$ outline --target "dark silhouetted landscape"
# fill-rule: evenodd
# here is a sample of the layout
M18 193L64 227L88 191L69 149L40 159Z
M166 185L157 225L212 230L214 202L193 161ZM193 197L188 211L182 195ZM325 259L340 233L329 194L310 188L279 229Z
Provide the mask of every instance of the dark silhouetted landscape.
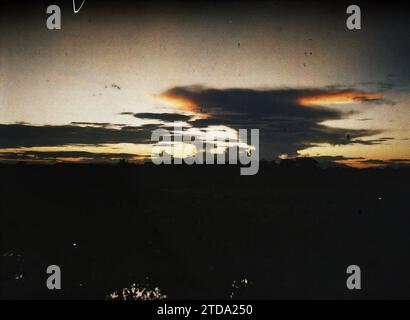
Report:
M110 294L136 283L158 288L171 299L247 299L328 298L345 299L368 298L408 298L410 294L409 207L408 186L410 170L405 168L366 169L332 168L324 169L317 167L314 161L288 161L277 164L264 161L257 176L242 177L237 166L172 166L136 165L123 162L116 165L79 164L35 165L0 165L1 187L0 215L1 252L1 275L0 298L95 299L105 299ZM346 267L353 264L362 268L362 291L346 290ZM57 264L62 269L62 290L49 291L46 286L46 267Z

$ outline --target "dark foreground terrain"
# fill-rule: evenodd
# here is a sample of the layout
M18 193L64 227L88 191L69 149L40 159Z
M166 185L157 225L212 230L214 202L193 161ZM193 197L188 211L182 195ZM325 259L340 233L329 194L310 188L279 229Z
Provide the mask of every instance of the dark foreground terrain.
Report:
M410 232L409 185L410 171L405 169L377 169L369 170L301 168L268 164L262 166L258 175L251 177L239 176L239 167L223 166L179 167L156 167L149 165L56 165L52 166L0 165L1 188L0 214L0 298L105 299L107 295L135 283L139 286L150 288L157 287L171 299L240 298L252 299L295 298L410 298ZM346 267L353 264L362 268L363 291L346 290ZM62 291L49 291L46 287L46 267L57 264L62 269Z

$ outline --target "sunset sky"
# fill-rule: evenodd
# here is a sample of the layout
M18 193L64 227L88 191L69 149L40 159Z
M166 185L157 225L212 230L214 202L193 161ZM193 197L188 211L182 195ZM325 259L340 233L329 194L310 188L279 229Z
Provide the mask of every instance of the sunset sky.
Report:
M228 135L241 128L260 129L260 158L269 160L297 156L312 156L327 162L336 162L360 167L410 164L410 28L407 12L398 5L362 5L362 30L351 31L346 28L346 10L348 3L326 4L319 2L229 2L169 2L87 1L79 14L73 14L71 1L53 1L62 7L62 30L49 31L46 27L48 1L32 4L16 1L2 1L0 13L0 161L110 161L119 159L142 160L149 156L152 144L150 138L152 129L172 126L174 120L196 132L223 131Z

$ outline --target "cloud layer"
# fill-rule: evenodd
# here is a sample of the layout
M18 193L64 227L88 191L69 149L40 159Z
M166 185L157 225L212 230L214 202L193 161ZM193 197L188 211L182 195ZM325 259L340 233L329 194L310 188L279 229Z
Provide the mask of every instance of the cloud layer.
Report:
M199 86L173 87L161 95L165 98L169 97L171 100L188 101L197 108L193 110L209 116L205 119L201 119L190 121L191 125L195 127L206 127L212 125L226 125L235 129L255 128L260 129L261 147L262 156L268 158L275 158L280 154L296 155L299 150L322 143L327 143L333 145L340 145L354 143L370 143L361 139L379 133L377 130L350 130L339 128L331 128L320 123L329 120L340 120L347 116L350 112L344 112L311 103L307 106L300 103L310 98L309 102L330 99L334 103L344 104L349 103L379 103L384 100L380 94L349 89L330 88L326 89L282 89L264 90L231 88L227 89L216 89Z
M260 157L267 159L275 159L281 154L297 155L298 151L320 144L343 145L356 143L363 144L381 144L392 139L388 137L373 139L368 137L381 132L377 130L368 130L335 128L324 125L323 121L343 119L352 113L348 111L344 112L323 105L358 103L383 103L383 97L380 93L367 92L346 88L340 89L336 88L302 89L287 88L281 89L256 89L238 88L218 89L199 86L178 86L164 92L158 96L171 101L177 101L177 107L185 113L143 113L125 112L120 114L146 120L157 120L161 124L148 124L141 126L130 126L106 123L90 123L78 122L63 126L35 126L26 124L0 125L0 149L13 148L50 147L72 145L93 145L126 143L149 144L152 130L161 127L169 126L171 122L177 121L184 122L195 128L204 129L214 126L225 126L235 129L260 129ZM186 109L203 117L186 115Z

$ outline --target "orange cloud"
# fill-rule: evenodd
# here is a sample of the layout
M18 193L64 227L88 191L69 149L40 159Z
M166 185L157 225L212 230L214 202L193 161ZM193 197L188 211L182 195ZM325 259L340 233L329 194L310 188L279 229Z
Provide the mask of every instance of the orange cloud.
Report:
M383 95L379 93L367 92L354 91L348 92L327 93L311 96L303 97L298 100L298 103L304 106L324 105L345 104L349 104L361 102L371 101L375 101L383 99Z
M153 97L161 100L167 103L180 110L190 111L195 112L199 110L200 109L198 105L197 105L192 101L186 98L172 94L173 93L165 92L167 93L158 94L154 94Z

